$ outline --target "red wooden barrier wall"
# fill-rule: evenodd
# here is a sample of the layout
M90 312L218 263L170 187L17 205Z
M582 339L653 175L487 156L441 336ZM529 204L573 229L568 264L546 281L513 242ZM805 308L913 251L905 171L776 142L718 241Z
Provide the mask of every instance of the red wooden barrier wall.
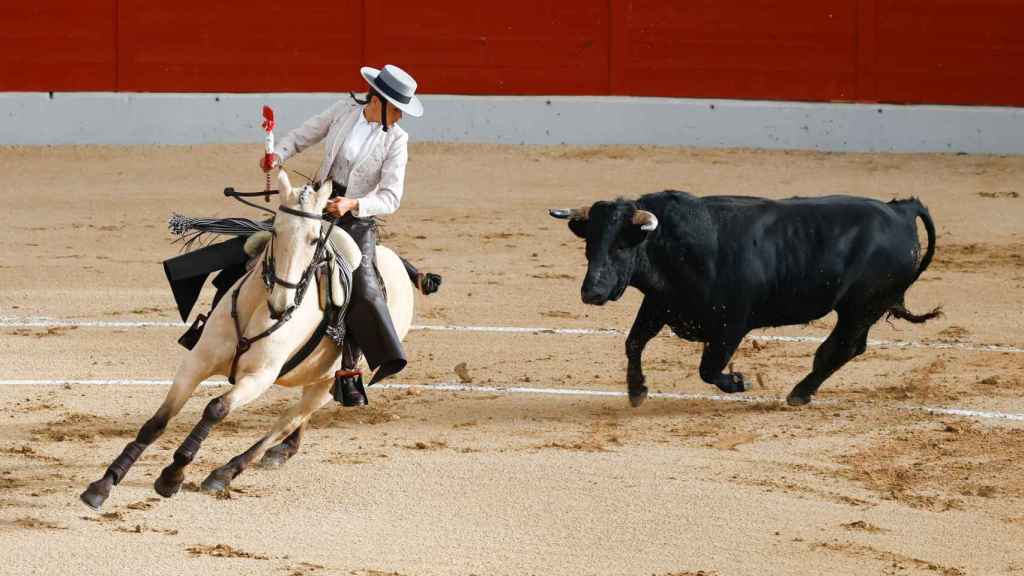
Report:
M757 99L1024 105L1024 36L1017 31L1024 18L1024 2L1016 0L521 0L513 2L376 0L251 0L245 3L190 0L156 2L141 0L34 0L30 2L5 2L0 17L0 91L183 91L187 92L338 91L363 88L356 69L362 64L396 63L414 72L424 93L499 94L606 94Z

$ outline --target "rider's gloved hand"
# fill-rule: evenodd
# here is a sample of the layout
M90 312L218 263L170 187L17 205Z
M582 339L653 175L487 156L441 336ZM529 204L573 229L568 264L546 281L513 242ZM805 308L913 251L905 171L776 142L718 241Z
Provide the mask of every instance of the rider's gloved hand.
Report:
M258 165L263 172L269 172L273 169L281 166L281 159L279 155L273 154L269 157L265 154L259 157ZM268 164L268 158L270 161Z

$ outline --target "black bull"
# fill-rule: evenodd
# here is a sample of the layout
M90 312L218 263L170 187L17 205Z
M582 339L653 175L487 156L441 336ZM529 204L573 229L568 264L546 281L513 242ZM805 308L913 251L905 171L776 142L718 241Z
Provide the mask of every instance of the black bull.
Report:
M883 202L847 196L777 200L748 197L723 196L698 198L683 192L667 191L643 196L637 200L602 201L582 209L550 211L555 218L568 218L571 231L586 240L587 273L580 292L584 303L599 305L620 298L628 285L638 288L645 296L626 341L628 391L632 405L639 406L648 395L640 360L645 346L666 325L681 338L705 343L700 364L700 378L726 392L743 392L751 387L741 373L724 372L742 339L751 329L808 323L835 310L839 318L834 329L815 354L812 371L792 389L786 401L792 405L807 404L825 379L865 349L869 330L885 313L918 324L941 314L938 308L924 315L911 314L904 305L904 294L931 262L935 249L935 228L927 209L916 199ZM915 219L922 219L928 238L928 248L921 259Z

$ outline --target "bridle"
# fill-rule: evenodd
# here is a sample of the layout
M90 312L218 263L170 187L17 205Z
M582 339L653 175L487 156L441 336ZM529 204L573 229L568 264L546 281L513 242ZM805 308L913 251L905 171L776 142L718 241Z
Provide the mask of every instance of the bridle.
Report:
M298 282L293 283L279 277L276 272L276 266L274 254L274 240L277 234L272 231L268 247L264 252L262 276L264 284L268 290L272 290L275 284L296 291L294 304L280 312L273 309L272 305L268 302L271 318L276 320L286 315L290 315L300 304L316 269L326 261L326 249L329 237L334 225L334 220L330 220L331 224L318 238L311 262L304 271ZM294 209L280 204L279 212L302 218L322 221L322 216L312 213Z
M338 219L331 218L327 220L329 224L318 237L313 256L298 281L293 283L279 277L275 269L274 246L277 231L271 230L271 238L264 251L261 274L263 282L268 291L268 297L274 286L279 285L296 291L293 303L282 311L275 311L268 298L267 304L270 314L275 323L255 336L245 337L241 329L237 303L240 291L255 269L249 271L232 292L231 297L231 314L235 328L237 340L236 350L229 373L229 382L234 383L239 357L250 349L253 343L269 336L290 320L292 315L301 304L315 273L328 263L329 255L327 250L331 234ZM291 208L282 204L278 208L280 213L311 220L323 221L322 215Z

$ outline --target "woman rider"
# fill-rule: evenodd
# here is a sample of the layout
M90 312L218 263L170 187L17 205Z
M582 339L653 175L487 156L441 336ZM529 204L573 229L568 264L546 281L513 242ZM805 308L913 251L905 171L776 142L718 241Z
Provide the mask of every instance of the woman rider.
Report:
M359 71L370 86L366 100L341 100L289 133L278 142L271 161L261 158L260 165L267 172L309 147L325 139L325 154L316 182L332 181L332 196L325 209L328 214L339 219L338 223L358 244L363 254L362 264L353 274L352 297L348 308L342 368L336 376L334 396L346 406L367 404L366 396L356 369L360 355L365 354L371 370L376 370L371 384L401 371L407 362L401 343L394 329L374 260L377 237L377 217L394 213L399 208L403 195L407 156L408 134L397 125L405 113L417 118L423 114L422 104L415 94L417 83L407 72L393 65L386 65L380 70L365 66Z

